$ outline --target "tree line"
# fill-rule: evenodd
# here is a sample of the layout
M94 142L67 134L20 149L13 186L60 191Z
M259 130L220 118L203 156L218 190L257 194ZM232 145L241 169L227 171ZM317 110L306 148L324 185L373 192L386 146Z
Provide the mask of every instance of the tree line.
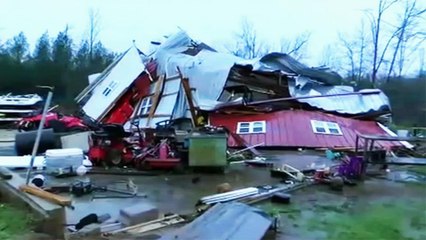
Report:
M87 39L83 39L80 43L76 44L70 35L68 25L52 39L47 32L43 33L37 41L34 50L30 52L29 44L23 31L0 45L0 93L3 94L10 92L14 94L39 93L38 85L45 85L55 87L54 94L54 101L63 105L72 104L74 98L82 89L88 85L88 75L102 71L115 59L115 54L106 48L96 37L96 28L91 27L91 31Z
M351 85L356 89L371 88L381 88L389 98L393 112L393 119L396 124L408 126L418 125L426 127L426 73L425 62L426 22L425 17L426 9L415 0L398 1L394 0L378 0L376 11L365 10L359 29L346 33L340 32L336 41L324 47L318 65L327 66L343 75L343 80L342 84ZM259 57L269 52L276 51L287 53L294 58L301 61L309 55L308 48L311 33L304 32L291 39L283 37L277 45L259 38L253 25L248 19L243 19L239 31L235 33L235 45L225 46L234 55L244 58L254 58Z

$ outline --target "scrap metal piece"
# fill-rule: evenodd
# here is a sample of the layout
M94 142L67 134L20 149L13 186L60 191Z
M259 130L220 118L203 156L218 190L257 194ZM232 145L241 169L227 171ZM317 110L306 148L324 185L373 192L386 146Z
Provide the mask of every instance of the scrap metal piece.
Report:
M189 239L233 239L256 240L262 239L266 232L272 224L272 219L267 214L260 210L241 203L231 202L232 203L217 204L192 222L177 230L163 236L160 240Z

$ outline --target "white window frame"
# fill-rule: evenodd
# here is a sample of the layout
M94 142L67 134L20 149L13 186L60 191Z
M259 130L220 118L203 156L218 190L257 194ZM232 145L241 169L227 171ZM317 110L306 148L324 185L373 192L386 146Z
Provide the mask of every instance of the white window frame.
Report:
M139 115L145 115L149 113L152 106L152 97L150 96L143 98L141 103L139 111Z
M334 122L324 121L315 120L311 120L311 125L314 133L318 134L335 135L343 135L343 134L340 127L338 123ZM324 132L318 131L317 128L323 128L324 130ZM337 130L337 133L331 131L330 129L334 129ZM333 126L330 126L331 125Z
M251 122L238 122L237 125L237 134L255 134L266 133L266 121L253 121ZM255 128L261 128L261 130L259 131L255 131ZM241 129L245 129L248 131L241 131ZM260 124L262 126L254 126ZM247 125L243 127L242 126L242 125Z
M119 83L115 81L111 81L113 82L109 83L107 87L106 87L102 93L104 96L108 96L116 87L118 84Z

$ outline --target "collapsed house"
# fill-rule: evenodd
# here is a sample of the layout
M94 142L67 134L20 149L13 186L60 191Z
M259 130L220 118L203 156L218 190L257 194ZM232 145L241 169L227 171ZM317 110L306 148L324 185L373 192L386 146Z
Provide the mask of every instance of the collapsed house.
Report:
M238 147L243 142L249 145L259 144L265 147L308 147L313 148L328 147L354 147L357 133L386 135L393 134L386 127L379 123L377 119L391 115L391 110L387 96L379 89L367 89L356 92L351 86L343 86L341 76L327 68L316 68L308 67L283 53L271 53L257 59L246 60L226 53L220 53L203 43L199 43L190 38L183 30L169 37L150 55L146 55L133 46L116 59L105 71L98 75L76 99L87 116L101 122L122 124L129 130L137 124L140 129L153 128L164 122L171 122L176 130L186 131L200 124L226 127L231 133L228 144L233 147ZM388 148L401 143L382 143L382 147Z

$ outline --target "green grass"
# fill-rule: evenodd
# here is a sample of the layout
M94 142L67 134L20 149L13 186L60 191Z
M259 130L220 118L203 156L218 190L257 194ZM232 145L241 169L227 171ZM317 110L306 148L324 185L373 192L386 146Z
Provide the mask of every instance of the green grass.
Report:
M11 240L20 239L19 236L24 234L30 232L33 219L32 215L26 211L8 204L4 204L0 203L0 239L5 240Z
M409 170L419 174L424 175L426 176L426 166L413 166L409 168Z
M355 239L364 239L387 240L396 239L401 240L422 239L426 239L426 208L423 203L419 203L411 205L400 203L374 203L365 207L364 211L354 211L345 213L327 208L323 208L317 209L317 214L323 217L309 221L309 229L317 229L326 232L329 240ZM324 210L328 214L321 214Z

